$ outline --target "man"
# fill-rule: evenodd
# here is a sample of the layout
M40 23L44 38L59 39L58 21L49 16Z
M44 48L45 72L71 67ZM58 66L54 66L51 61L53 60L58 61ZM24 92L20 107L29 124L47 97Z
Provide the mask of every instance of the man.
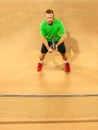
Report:
M64 42L65 38L66 40L67 34L66 36L66 31L62 22L62 21L56 18L54 18L54 11L50 9L47 9L45 12L45 20L41 22L43 23L40 24L40 33L42 38L42 42L41 53L39 57L40 60L37 67L37 71L41 71L43 66L43 61L47 53L47 52L51 53L53 52L52 43L52 38L56 39L55 40L56 48L61 55L64 61L65 65L65 70L66 72L70 72L70 66L67 60L67 56L65 55L66 53L66 48Z

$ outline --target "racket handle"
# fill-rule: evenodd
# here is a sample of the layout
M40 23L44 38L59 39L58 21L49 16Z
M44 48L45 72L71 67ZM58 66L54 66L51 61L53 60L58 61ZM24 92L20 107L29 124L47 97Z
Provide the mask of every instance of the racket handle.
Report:
M56 48L55 40L56 39L52 38L52 49L55 50Z

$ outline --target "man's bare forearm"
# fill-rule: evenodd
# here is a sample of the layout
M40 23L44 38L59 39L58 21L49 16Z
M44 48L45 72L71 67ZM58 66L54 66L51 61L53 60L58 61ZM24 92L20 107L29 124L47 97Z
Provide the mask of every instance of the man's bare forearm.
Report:
M46 47L48 51L49 47L49 46L47 41L45 37L42 37L42 42Z
M49 52L51 53L52 52L52 48L50 47L49 46L47 41L45 37L42 37L42 43L44 44L48 51Z
M61 43L63 43L67 36L65 33L64 36L63 34L60 40L57 44L57 48Z

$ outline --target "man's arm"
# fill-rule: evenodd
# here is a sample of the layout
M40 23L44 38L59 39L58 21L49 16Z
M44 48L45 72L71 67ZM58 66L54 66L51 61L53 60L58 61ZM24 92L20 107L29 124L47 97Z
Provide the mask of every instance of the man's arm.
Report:
M62 43L63 43L67 36L67 34L63 34L59 42L57 42L56 47L57 47Z
M52 52L52 48L50 47L49 46L47 41L45 37L43 35L42 38L42 42L46 47L49 53L50 52L51 53Z

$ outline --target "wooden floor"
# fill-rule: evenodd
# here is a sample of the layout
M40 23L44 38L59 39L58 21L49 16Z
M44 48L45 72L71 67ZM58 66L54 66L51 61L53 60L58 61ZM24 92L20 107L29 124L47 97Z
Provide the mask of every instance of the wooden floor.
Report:
M0 0L0 61L0 98L4 98L4 102L0 105L6 105L7 101L4 96L18 95L19 96L24 95L28 96L29 95L60 95L58 96L65 95L93 95L98 94L98 37L98 0L68 0L64 1L54 0L34 0L36 1L28 0L13 0L15 1L7 0ZM71 73L67 74L64 70L64 64L62 59L58 52L54 51L52 54L48 54L44 62L44 66L42 72L37 72L36 69L39 58L41 44L41 40L39 32L39 26L40 22L44 19L44 11L48 8L52 8L55 13L55 17L60 18L63 22L68 32L68 36L65 42L65 46L66 44L68 58L71 65ZM98 128L98 116L96 117L97 121L93 122L88 122L62 123L34 124L22 124L20 123L14 124L3 122L7 119L9 120L8 116L2 114L0 120L1 122L0 129L4 130L8 129L10 130L15 129L20 130L31 130L32 127L35 130L65 130L65 128L69 130L88 130L92 129L97 130ZM85 99L90 101L88 107L92 105L91 104L89 97ZM97 113L97 109L93 109L95 110L95 114ZM96 106L98 109L97 100L96 102ZM17 98L15 99L17 106ZM73 104L73 109L75 105L77 104ZM11 97L12 101L14 97ZM89 109L87 108L88 112L89 114ZM14 119L19 118L18 116ZM11 105L11 110L13 109ZM3 106L2 108L1 112L3 110ZM75 115L71 115L72 117ZM4 117L4 121L2 121Z

